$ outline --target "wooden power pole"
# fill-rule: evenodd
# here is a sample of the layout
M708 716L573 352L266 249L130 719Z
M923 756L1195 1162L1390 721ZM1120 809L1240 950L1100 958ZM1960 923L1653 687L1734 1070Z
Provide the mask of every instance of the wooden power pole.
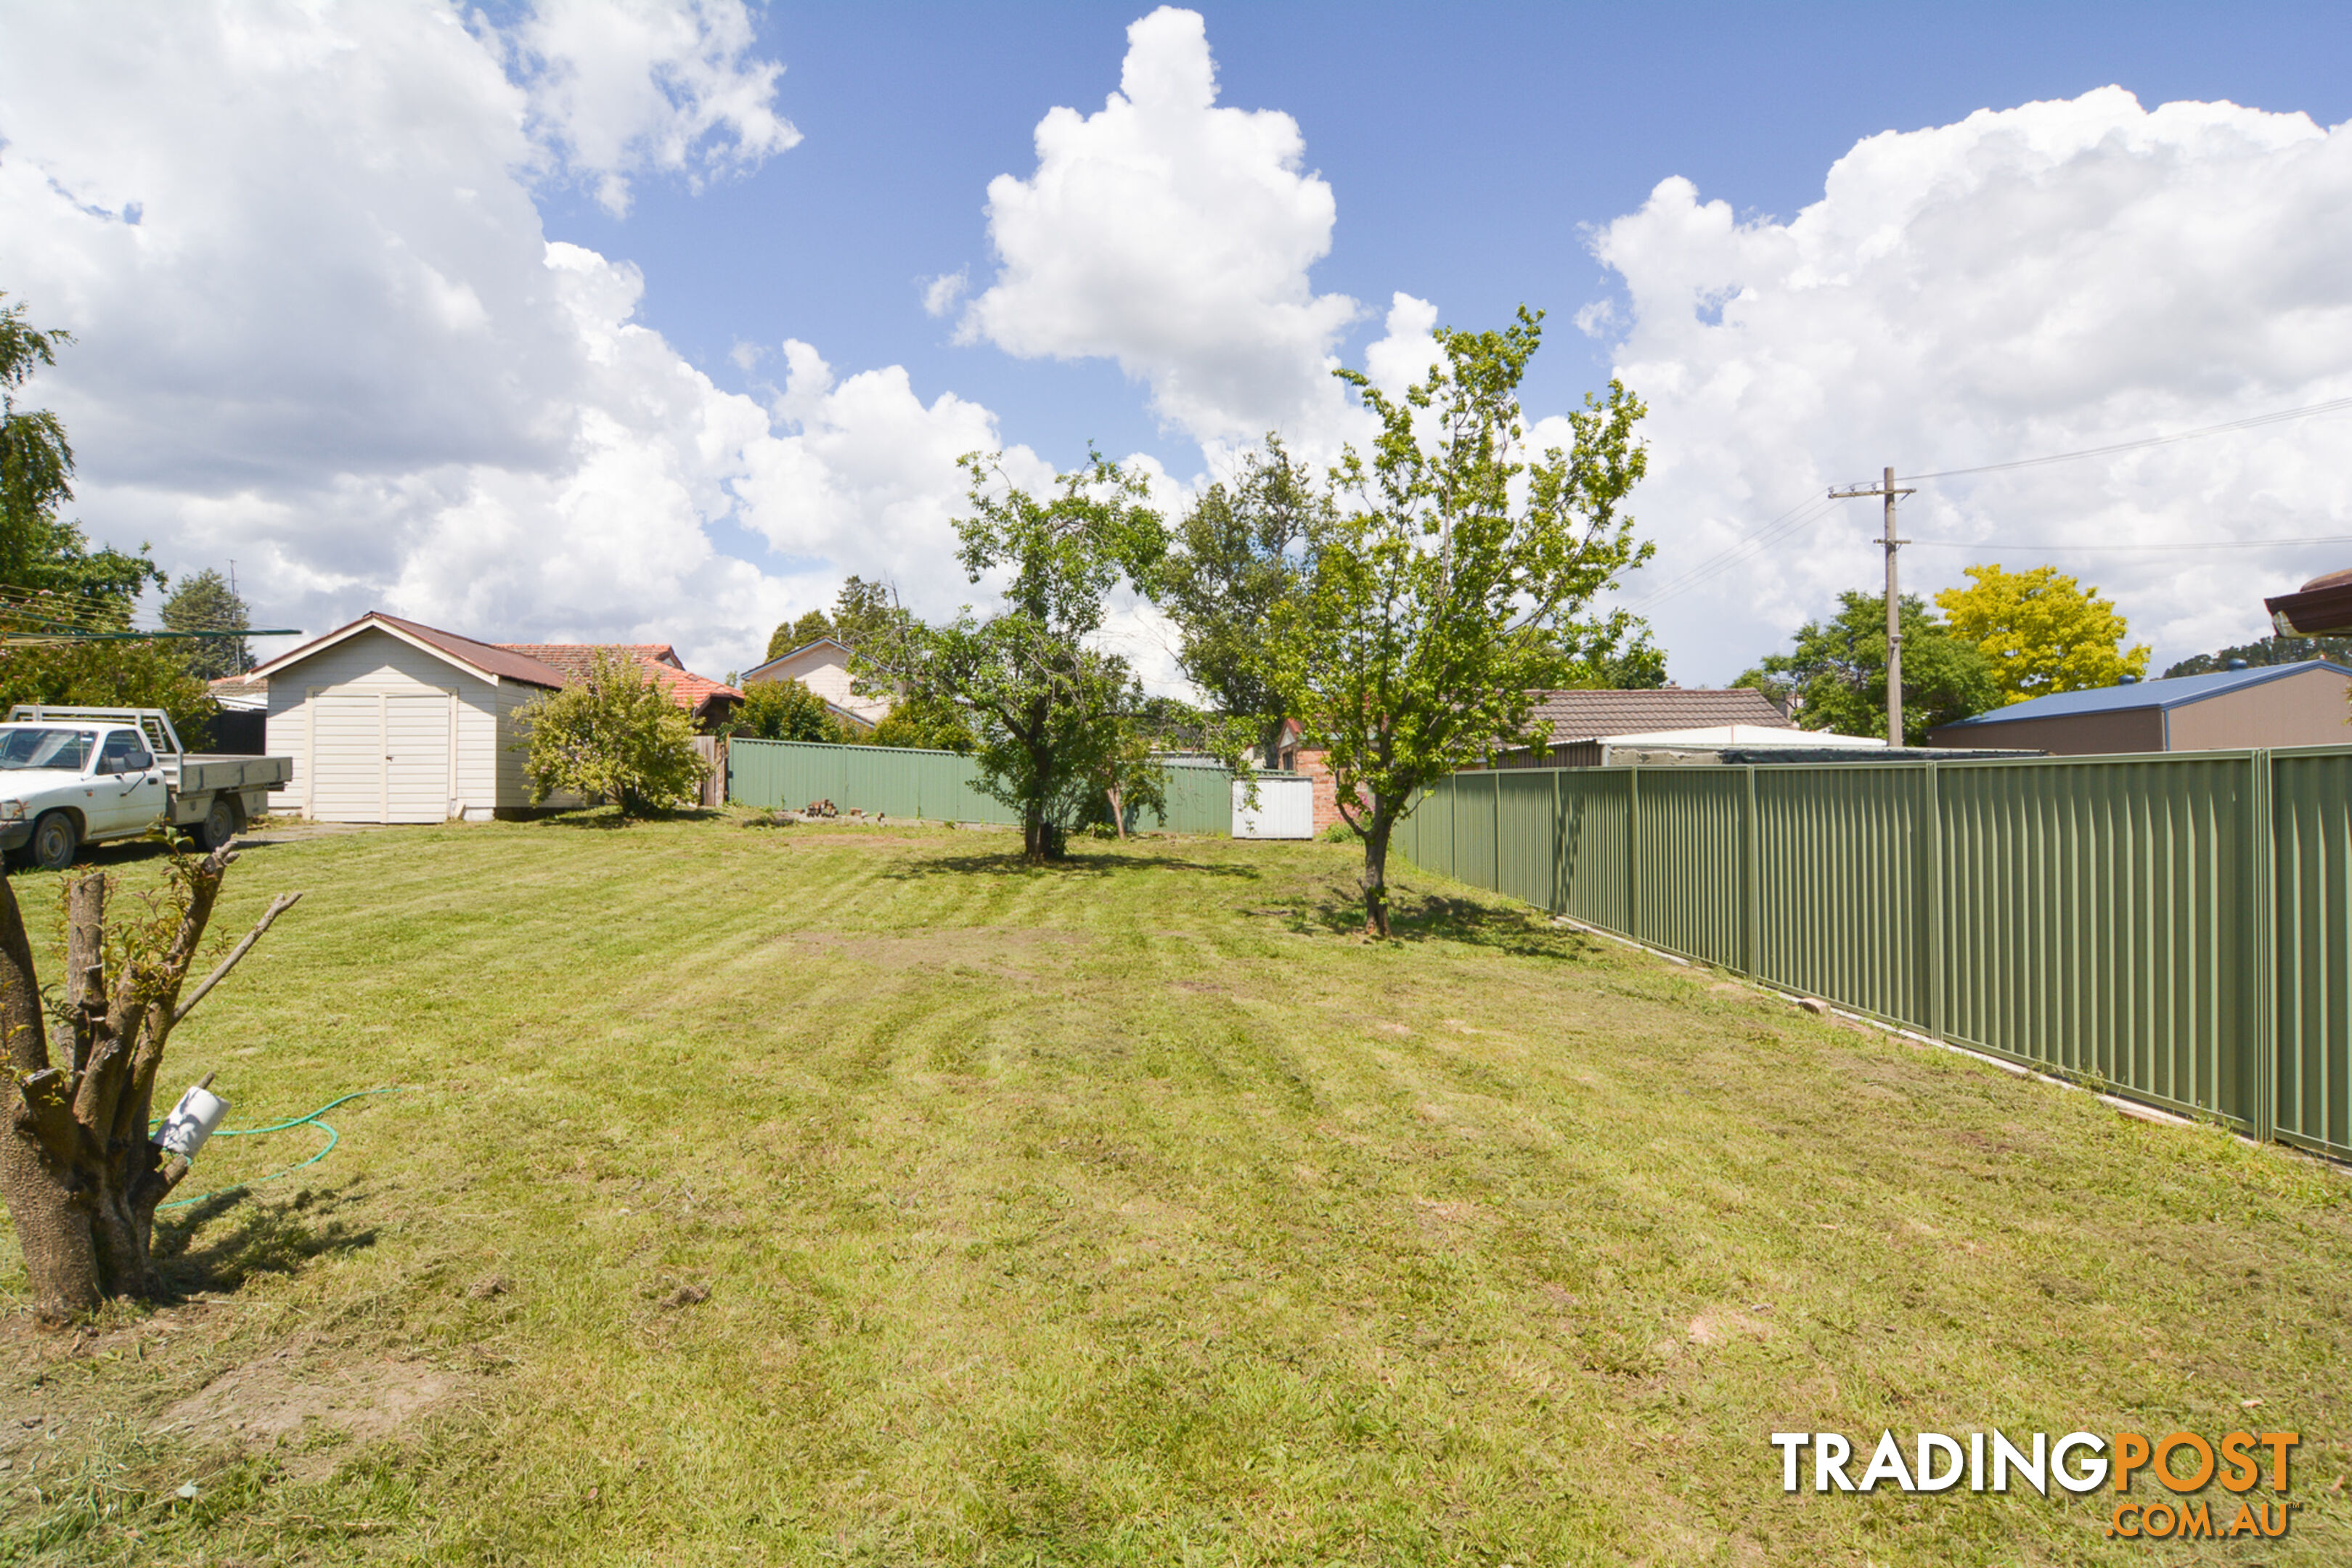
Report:
M1830 490L1832 500L1883 495L1885 502L1884 537L1878 542L1885 546L1886 638L1886 710L1887 743L1891 748L1904 745L1901 671L1901 639L1897 552L1902 541L1896 535L1896 504L1898 496L1916 493L1914 489L1897 489L1892 466L1884 468L1882 486Z

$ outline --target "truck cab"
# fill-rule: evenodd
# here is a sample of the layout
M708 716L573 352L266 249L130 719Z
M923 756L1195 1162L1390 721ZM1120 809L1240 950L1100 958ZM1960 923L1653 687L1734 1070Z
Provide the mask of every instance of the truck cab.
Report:
M251 817L266 811L268 791L284 786L291 773L289 759L184 754L168 716L160 710L117 710L18 705L0 725L0 853L47 869L70 866L81 845L141 837L163 825L188 828L200 847L209 850L227 842Z

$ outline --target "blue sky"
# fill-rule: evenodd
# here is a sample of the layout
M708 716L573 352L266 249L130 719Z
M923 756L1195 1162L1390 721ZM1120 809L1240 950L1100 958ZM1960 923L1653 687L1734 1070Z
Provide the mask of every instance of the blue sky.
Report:
M1541 419L1618 373L1648 402L1653 468L1633 508L1659 557L1613 596L1653 618L1677 680L1722 683L1877 574L1874 513L1813 503L1832 483L2067 451L2352 395L2352 8L2339 6L1505 5L747 5L740 0L527 0L482 13L441 0L94 0L0 11L0 289L79 342L32 393L67 419L83 459L79 517L96 539L150 542L173 572L236 562L264 619L318 629L377 606L483 637L671 641L712 674L755 660L775 622L827 600L845 574L887 576L926 614L984 595L951 568L960 451L998 446L1027 483L1099 447L1142 465L1174 510L1269 425L1318 457L1363 429L1326 373L1335 360L1402 379L1427 362L1430 324L1496 325L1523 300L1551 313L1526 403ZM1906 504L1906 584L1933 594L1974 563L2057 563L2109 593L2163 663L2262 632L2261 597L2352 560L2340 416L2088 462L1937 483ZM1130 605L1116 633L1165 682L1166 627Z
M1609 378L1609 346L1572 331L1569 318L1615 282L1589 254L1590 228L1638 206L1660 179L1681 174L1741 214L1790 216L1821 197L1828 166L1862 138L2119 83L2149 105L2189 98L2307 113L2324 126L2352 119L2352 6L1782 5L1203 5L1224 104L1289 112L1305 133L1307 163L1335 187L1339 222L1316 286L1375 301L1397 289L1442 302L1448 324L1496 324L1522 300L1551 311L1555 330L1528 394L1531 408L1554 410ZM617 220L578 188L541 197L550 232L645 268L645 318L722 384L748 384L727 357L734 344L803 337L846 365L905 363L921 392L954 388L995 408L1011 434L1063 465L1081 459L1090 439L1115 452L1172 445L1111 363L1022 361L984 345L962 345L919 305L921 280L961 268L983 277L992 262L983 209L989 179L1031 168L1035 121L1052 105L1094 110L1117 84L1127 25L1148 7L1135 5L775 5L758 16L760 51L785 65L778 104L807 140L743 180L692 192L677 182L648 184ZM1347 334L1355 349L1379 332L1373 318Z

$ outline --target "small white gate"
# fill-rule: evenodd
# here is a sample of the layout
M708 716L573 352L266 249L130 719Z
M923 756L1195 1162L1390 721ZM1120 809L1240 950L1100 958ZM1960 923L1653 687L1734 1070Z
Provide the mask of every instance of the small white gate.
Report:
M1235 838L1276 839L1307 839L1313 837L1313 780L1302 777L1260 777L1256 782L1258 806L1254 812L1245 806L1246 787L1237 780L1232 786L1232 836Z

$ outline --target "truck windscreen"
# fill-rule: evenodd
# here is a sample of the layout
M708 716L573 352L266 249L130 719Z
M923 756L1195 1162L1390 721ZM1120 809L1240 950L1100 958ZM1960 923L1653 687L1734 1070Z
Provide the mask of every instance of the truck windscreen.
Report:
M0 770L52 769L80 771L86 766L96 738L94 732L76 730L9 726L0 728Z

